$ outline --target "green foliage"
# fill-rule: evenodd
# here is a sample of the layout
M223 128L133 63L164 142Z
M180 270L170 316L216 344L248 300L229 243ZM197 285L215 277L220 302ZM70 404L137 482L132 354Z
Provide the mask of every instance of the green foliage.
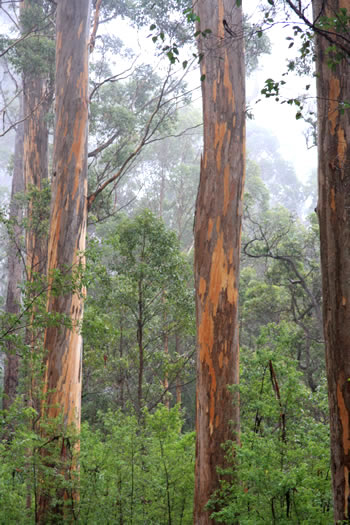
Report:
M81 467L81 499L79 513L79 522L88 524L113 522L118 524L122 518L124 524L160 524L177 523L188 524L192 523L192 509L194 474L194 433L181 434L182 422L178 406L170 410L160 405L153 415L144 410L144 424L140 426L135 416L111 411L100 415L101 431L94 431L85 424L82 430Z
M332 520L329 456L329 435L327 416L327 397L324 379L314 395L303 384L302 377L292 356L295 333L295 328L287 323L268 325L262 330L255 353L247 349L242 349L242 370L240 391L242 424L241 445L233 450L228 444L227 453L231 459L237 483L231 486L223 483L222 490L214 500L221 510L213 513L217 522L247 525L267 523L286 524L329 524Z
M11 412L2 422L8 428L15 420L15 429L11 433L10 440L0 441L0 523L16 523L26 525L34 522L37 493L39 487L45 487L45 491L53 494L51 523L70 523L72 514L67 512L67 520L61 515L56 514L58 506L73 511L76 522L81 524L110 523L140 524L151 523L163 524L174 523L190 524L192 520L192 510L194 475L194 433L181 433L182 419L178 406L170 410L160 405L153 415L144 410L144 423L140 426L135 415L125 415L119 411L110 411L100 415L100 430L94 430L84 423L80 437L80 502L72 501L71 494L77 487L78 480L75 471L77 435L73 432L64 431L67 458L64 462L59 456L62 449L62 433L58 422L51 422L45 428L46 438L30 430L33 410L16 403ZM0 431L3 436L4 426Z
M41 1L32 1L26 2L26 8L21 10L21 16L20 21L22 33L25 37L12 47L8 54L10 61L18 72L31 75L38 75L52 78L54 73L55 55L55 40L52 30L52 26L48 18L53 15L52 8L52 4ZM4 50L15 43L16 39L3 39L0 43L0 47Z
M193 294L191 284L191 270L180 250L175 234L165 228L163 222L146 210L133 219L123 218L117 222L113 221L98 231L105 230L103 242L92 242L87 257L88 273L90 282L83 329L85 343L84 361L87 378L85 385L88 398L84 408L92 418L100 402L104 406L117 403L124 408L127 402L137 406L137 382L140 366L144 366L143 376L144 400L149 407L156 405L164 396L163 380L167 375L171 386L179 375L186 377L185 366L191 357L187 354L178 356L175 347L175 336L177 332L192 340L194 328L193 307ZM165 334L168 338L169 353L164 352L164 340ZM144 365L141 361L140 350L143 354Z

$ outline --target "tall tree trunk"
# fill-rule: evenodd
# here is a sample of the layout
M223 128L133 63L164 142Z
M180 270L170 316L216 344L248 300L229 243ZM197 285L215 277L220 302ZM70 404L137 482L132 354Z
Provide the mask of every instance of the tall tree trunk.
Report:
M197 330L197 357L196 454L194 524L199 525L214 523L204 507L212 494L219 486L219 475L216 467L225 467L225 453L221 445L228 440L239 440L239 415L238 396L229 394L228 385L237 385L239 380L238 303L238 286L242 209L245 162L245 78L242 21L242 10L231 0L202 0L194 5L200 20L199 27L200 31L211 30L209 37L199 39L199 52L203 54L200 72L206 77L202 84L204 123L204 148L196 207L195 228L195 274Z
M88 112L88 40L90 3L85 0L61 0L57 5L56 38L56 113L53 168L52 197L48 252L48 275L52 286L52 273L58 270L65 276L72 275L79 265L84 263L87 214L87 138ZM44 392L43 417L49 421L61 417L63 433L67 431L69 426L79 430L81 414L82 337L79 330L83 315L83 295L72 291L57 295L49 289L48 311L70 317L72 324L72 329L65 326L51 326L46 329L44 342L47 353ZM37 519L38 523L47 523L52 504L50 495L44 487L40 493ZM64 433L59 448L59 455L63 463L67 461L69 444ZM57 515L63 512L62 500L53 510ZM58 499L63 496L59 492ZM78 496L73 493L73 499Z
M24 114L28 116L24 124L24 161L25 189L27 193L30 192L31 188L42 189L43 183L48 177L48 137L47 114L50 102L46 90L46 83L40 75L26 74L23 77L24 103ZM32 280L35 273L40 274L45 273L47 262L47 236L41 231L42 225L36 216L33 221L33 202L29 202L28 217L29 228L26 233L26 264L28 276L28 280Z
M6 303L5 309L7 313L17 315L20 313L21 293L19 286L22 279L22 275L23 267L20 258L20 239L22 232L21 226L22 214L22 206L20 202L16 200L16 195L24 191L23 159L24 141L24 128L23 123L17 124L14 157L14 165L9 216L10 220L14 220L13 239L10 240L8 256L8 281ZM6 347L6 356L4 380L4 385L3 410L9 409L17 394L19 365L19 358L16 352L15 346L9 342ZM20 100L20 116L23 116L23 100L21 95Z
M27 281L32 284L36 283L45 289L45 283L43 279L46 275L47 263L47 233L45 229L46 209L40 209L43 205L38 196L48 178L48 135L47 114L52 101L52 95L47 91L46 80L41 73L24 72L23 77L24 107L24 113L27 117L24 123L24 167L25 189L26 193L33 196L29 199L27 213L26 250L26 265ZM35 357L36 349L42 347L42 333L34 328L35 312L36 308L34 303L30 325L26 331L26 343L30 349L26 373L28 385L27 386L28 404L37 408L39 403L35 377ZM21 8L22 14L26 9L31 10L31 3L25 2ZM38 290L33 292L33 299Z
M350 381L350 211L350 113L348 109L341 111L341 103L350 100L350 82L348 58L342 60L331 69L328 65L327 47L331 44L323 37L318 35L316 40L317 56L318 147L319 200L317 208L320 227L322 281L323 293L323 322L326 347L326 361L328 384L331 434L331 464L332 470L335 522L349 519L350 515ZM319 20L320 15L332 17L342 8L346 8L350 13L350 0L313 0L314 20Z

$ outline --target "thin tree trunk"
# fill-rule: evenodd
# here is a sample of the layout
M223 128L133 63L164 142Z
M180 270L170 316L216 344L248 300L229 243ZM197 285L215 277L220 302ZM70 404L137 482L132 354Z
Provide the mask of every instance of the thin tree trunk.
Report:
M56 110L51 213L48 250L48 267L49 283L53 284L53 272L58 270L66 277L72 275L84 261L87 214L87 135L88 113L88 42L90 3L85 0L61 0L57 5L56 38ZM72 427L79 432L80 427L81 409L82 338L79 330L83 315L83 293L65 291L56 295L49 289L48 312L68 316L73 324L71 329L65 326L51 326L46 329L44 342L47 354L44 389L43 418L48 421L61 420L61 435L58 453L63 464L68 462L69 443L64 433ZM59 503L52 509L52 498L43 486L40 493L37 517L38 523L47 523L50 510L59 516L63 513L62 493L58 492ZM75 468L75 464L67 465L64 474L71 475ZM79 495L73 489L70 495L74 501ZM66 492L63 498L69 497Z
M120 329L119 346L119 357L121 365L121 369L119 373L119 377L118 381L120 393L119 395L120 403L120 407L123 412L125 408L124 394L125 376L124 364L123 360L124 350L124 335L123 316L120 320L120 326L119 331Z
M180 373L179 373L176 378L176 403L181 409L182 397L182 389ZM180 345L181 347L180 340L180 336L178 332L176 332L175 337L175 349L176 355L179 355L181 350Z
M20 314L21 292L19 286L22 279L23 266L21 261L19 252L21 243L20 238L22 233L21 224L22 216L23 212L21 203L16 200L16 195L24 191L23 159L24 143L24 128L23 123L17 124L14 157L14 166L12 184L9 219L14 221L13 237L10 241L8 256L8 283L5 309L7 313L16 315ZM6 355L4 381L4 386L3 409L8 410L13 402L17 393L19 365L19 358L14 345L9 342L6 346ZM23 113L23 100L21 95L20 100L20 117Z
M238 313L238 287L242 208L245 162L245 79L242 22L242 10L231 0L202 0L194 5L200 19L199 30L211 29L210 36L199 39L199 52L203 54L200 72L206 77L202 84L204 123L204 148L196 207L195 228L195 274L197 330L197 356L196 455L194 521L195 525L206 525L214 522L204 508L210 497L220 484L220 476L217 472L217 467L224 467L226 463L222 444L228 440L239 441L239 415L238 394L232 395L228 390L228 385L237 385L239 381Z
M170 401L168 395L169 383L168 372L166 371L164 375L163 385L165 393L165 397L164 404L169 410L170 408ZM168 359L169 351L169 338L167 328L165 328L164 337L164 352L166 359Z
M326 346L326 363L328 383L331 439L331 459L334 505L334 522L350 519L350 482L350 328L350 167L350 114L348 109L341 111L341 103L350 101L350 82L348 58L343 59L331 69L328 65L329 56L326 51L330 44L324 37L316 36L316 43L318 122L318 164L319 198L317 209L320 227L322 284L323 290L323 323ZM350 11L350 1L325 0L314 0L313 4L315 20L322 16L333 17L342 7Z
M139 353L139 359L138 382L138 393L137 406L139 415L141 414L141 410L143 405L143 385L144 363L144 358L143 335L143 300L142 283L142 279L138 284L138 295L139 293L138 302L138 318L137 323L138 327L137 332L137 337Z

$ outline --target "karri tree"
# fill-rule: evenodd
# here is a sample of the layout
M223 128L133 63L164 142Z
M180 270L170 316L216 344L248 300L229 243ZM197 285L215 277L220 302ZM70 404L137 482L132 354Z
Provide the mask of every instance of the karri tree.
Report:
M214 523L205 507L211 495L220 486L220 475L216 469L225 467L225 452L222 446L227 440L239 440L239 416L238 395L231 395L228 385L237 385L239 380L239 353L237 308L243 189L245 168L245 76L242 13L241 7L230 0L203 0L195 3L196 14L198 15L199 51L202 56L201 64L204 124L204 149L201 164L200 182L196 205L195 228L195 274L197 330L197 383L196 428L197 432L196 457L194 523L201 525Z
M349 67L348 62L350 54L349 25L350 0L313 0L313 19L307 17L308 13L301 2L286 2L301 19L311 34L315 35L317 88L318 193L319 191L317 210L320 228L320 242L323 304L323 326L326 349L326 363L330 418L331 448L331 461L334 507L334 519L336 523L350 518L350 511L350 354L349 350L350 338L349 326L350 320L350 262L349 258L350 240L350 195L349 191L350 177L349 167L350 151L349 145L350 125L349 101L350 97Z
M71 326L60 325L51 325L46 329L44 345L47 352L42 418L62 423L62 431L59 449L60 459L64 463L69 453L69 445L64 435L68 427L80 428L82 364L82 340L79 329L83 313L83 296L74 286L74 274L83 261L85 245L87 214L87 141L88 107L88 49L90 14L90 3L85 0L62 0L57 7L56 36L56 104L51 212L48 251L48 264L49 286L48 311L71 320ZM50 494L43 489L40 494L37 518L38 523L47 523L49 513L52 509L52 500ZM72 275L72 285L65 288L64 293L54 293L58 274L65 280ZM61 494L55 505L55 514L62 512L63 501L59 499L68 495Z
M349 169L350 155L349 139L350 135L350 116L349 109L345 109L350 101L350 83L348 62L350 53L349 28L350 1L330 0L326 1L314 0L313 5L315 22L321 31L316 38L317 89L318 117L318 167L319 197L317 209L320 227L322 283L323 293L323 320L326 349L326 362L329 398L331 442L331 459L335 522L349 519L350 515L350 360L350 225L350 173Z

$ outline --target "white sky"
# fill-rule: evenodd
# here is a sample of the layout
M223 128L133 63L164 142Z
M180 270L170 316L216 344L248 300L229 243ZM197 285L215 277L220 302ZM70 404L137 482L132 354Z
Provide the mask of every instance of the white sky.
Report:
M266 55L261 58L259 69L247 80L247 103L250 107L254 115L254 120L256 124L271 131L279 142L281 156L293 165L299 179L305 181L316 170L317 160L316 148L307 149L304 133L307 127L304 121L294 119L297 111L296 105L292 107L287 104L282 105L273 99L266 99L259 93L268 77L277 80L286 79L287 84L283 92L286 97L295 97L304 92L305 84L314 84L313 79L290 74L287 78L281 76L286 72L287 57L292 57L296 51L296 47L288 51L289 42L285 38L293 33L281 24L272 28L267 32L272 44L272 50L270 55ZM150 38L143 38L151 32L144 30L137 40L136 32L129 27L126 22L118 22L118 35L125 41L126 45L140 52L139 46L143 46L140 59L153 62L152 56L155 52L155 47ZM258 4L255 0L245 0L243 9L253 12ZM186 80L194 87L199 85L198 79L199 73L190 74L190 80ZM308 91L309 95L314 95L314 86ZM198 99L198 90L193 97ZM259 103L255 103L256 99L262 99ZM184 59L180 55L180 60Z
M296 120L295 115L298 107L276 102L274 98L266 99L260 92L264 85L266 79L271 78L277 81L284 79L287 83L283 90L283 96L279 99L283 101L283 97L294 98L305 92L305 85L312 84L307 93L311 98L310 102L314 102L315 90L315 80L307 77L300 77L295 74L290 74L286 77L281 76L287 71L287 57L292 58L295 48L288 50L289 41L285 38L291 34L290 30L281 26L277 26L268 31L272 46L271 54L261 57L259 68L247 82L247 102L252 109L257 124L270 130L277 138L280 144L280 151L283 157L294 165L297 176L304 182L317 167L317 152L315 147L307 149L304 133L308 126L302 119ZM257 99L261 99L260 103L255 103Z

